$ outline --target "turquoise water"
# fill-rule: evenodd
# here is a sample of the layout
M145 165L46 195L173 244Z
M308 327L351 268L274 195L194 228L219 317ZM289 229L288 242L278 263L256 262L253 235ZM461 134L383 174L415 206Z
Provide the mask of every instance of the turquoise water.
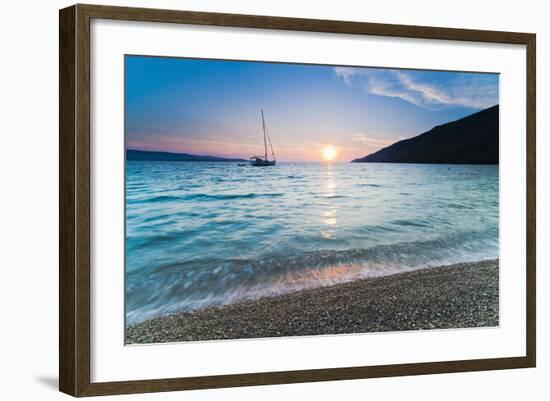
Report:
M126 315L127 325L164 314L224 304L242 300L414 269L498 257L499 219L498 166L334 163L281 163L276 166L263 168L216 162L128 162L126 174Z

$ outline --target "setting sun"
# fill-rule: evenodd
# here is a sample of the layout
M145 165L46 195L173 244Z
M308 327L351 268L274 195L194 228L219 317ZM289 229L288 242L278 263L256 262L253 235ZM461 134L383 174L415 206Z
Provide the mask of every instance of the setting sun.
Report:
M337 155L337 150L334 146L330 145L326 145L321 151L322 156L324 161L331 161L335 159Z

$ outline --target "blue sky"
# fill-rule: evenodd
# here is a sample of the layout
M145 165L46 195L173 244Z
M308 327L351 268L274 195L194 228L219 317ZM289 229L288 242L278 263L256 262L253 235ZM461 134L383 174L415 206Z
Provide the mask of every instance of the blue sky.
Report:
M369 154L398 140L418 135L436 125L457 119L498 103L498 74L466 73L271 63L133 56L126 56L126 148L247 158L263 152L260 112L263 108L278 161L320 161L321 150L330 144L338 150L337 160L346 161Z

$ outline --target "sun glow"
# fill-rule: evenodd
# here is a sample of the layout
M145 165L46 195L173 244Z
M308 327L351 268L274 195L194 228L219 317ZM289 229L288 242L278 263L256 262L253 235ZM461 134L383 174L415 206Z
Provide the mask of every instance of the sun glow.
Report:
M321 151L321 154L323 158L323 160L327 161L331 161L335 159L337 155L337 150L334 146L330 145L326 145Z

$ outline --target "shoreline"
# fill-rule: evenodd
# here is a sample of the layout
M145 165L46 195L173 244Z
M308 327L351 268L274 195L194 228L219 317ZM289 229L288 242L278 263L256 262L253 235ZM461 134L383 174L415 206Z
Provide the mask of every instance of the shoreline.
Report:
M478 327L493 327L499 325L499 259L427 268L385 276L363 279L322 287L307 289L276 296L243 301L227 305L166 315L128 326L125 333L125 344L139 344L190 341L339 334Z

